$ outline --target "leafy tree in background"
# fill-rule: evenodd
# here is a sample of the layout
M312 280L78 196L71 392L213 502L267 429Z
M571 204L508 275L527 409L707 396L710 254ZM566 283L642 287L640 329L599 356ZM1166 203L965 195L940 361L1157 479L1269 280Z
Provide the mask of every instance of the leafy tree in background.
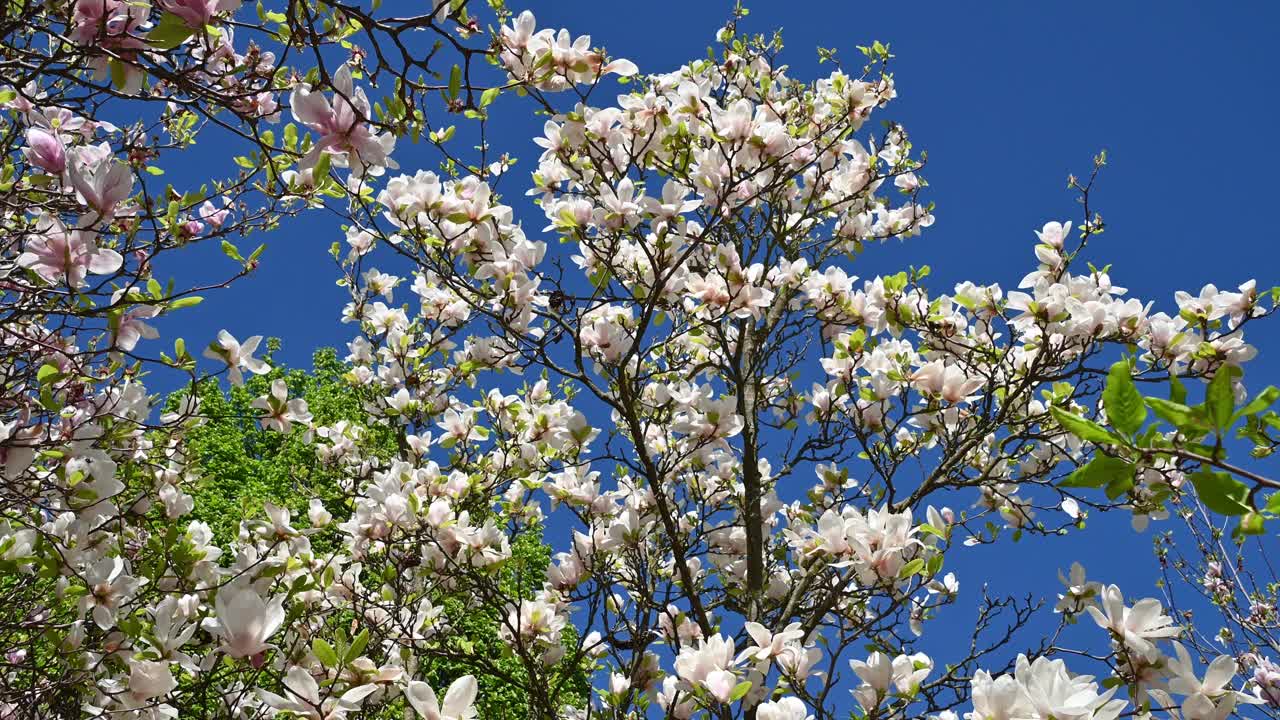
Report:
M262 428L259 419L263 412L253 402L270 392L273 381L284 380L290 397L303 399L318 426L360 421L370 393L351 383L347 376L350 369L330 347L315 351L310 372L274 364L270 373L249 377L243 385L224 388L214 381L194 385L206 421L187 433L188 468L197 475L191 518L208 523L218 546L227 546L238 536L242 520L256 518L265 502L287 509L294 516L307 516L312 498L321 499L327 511L337 518L348 516L350 489L342 487L343 473L335 466L320 461L307 432L280 433ZM499 635L500 613L493 607L476 608L447 595L438 599L461 656L478 655L497 659L495 668L479 675L477 706L482 718L498 720L527 718L527 701L519 683L528 682L521 664L503 653L505 646ZM513 542L511 561L503 572L502 587L514 597L531 597L543 584L551 553L538 532L526 532ZM421 667L420 675L434 687L444 687L476 669L464 659L435 657ZM371 426L363 447L371 457L390 458L397 452L397 434L388 427ZM566 669L578 675L565 699L581 706L588 688L586 669ZM310 537L317 549L334 545L335 539L331 524L328 530ZM169 412L179 408L192 390L186 389L170 394L164 406ZM268 340L268 353L277 352L280 343Z
M342 378L348 368L338 359L335 350L326 348L315 351L311 372L277 366L268 374L249 377L244 385L225 389L215 382L197 383L195 392L209 420L189 432L188 453L199 478L192 517L210 524L217 544L223 545L236 538L241 520L258 515L264 501L289 509L295 515L306 515L311 497L321 498L329 512L336 514L343 510L342 474L334 466L319 462L314 447L302 433L278 433L261 428L258 419L263 412L253 406L254 399L268 394L274 380L283 378L291 396L303 398L318 424L358 421L367 395ZM387 458L396 454L396 435L385 427L372 427L365 439L373 456ZM176 408L191 390L182 390L170 396L167 407ZM278 350L278 342L268 341L269 352Z

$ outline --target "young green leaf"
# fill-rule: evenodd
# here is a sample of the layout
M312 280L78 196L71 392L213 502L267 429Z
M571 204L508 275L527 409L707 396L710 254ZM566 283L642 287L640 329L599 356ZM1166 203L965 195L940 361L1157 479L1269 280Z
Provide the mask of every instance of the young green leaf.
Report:
M1133 435L1141 426L1147 417L1147 409L1130 373L1129 364L1124 360L1112 365L1108 374L1107 383L1102 395L1104 406L1111 424L1118 430L1127 435Z
M1098 454L1090 462L1076 470L1059 484L1060 487L1075 487L1098 488L1107 487L1110 495L1110 489L1116 487L1124 487L1121 493L1133 484L1134 469L1130 463L1120 458Z
M1102 425L1082 417L1078 416L1056 407L1051 407L1050 411L1054 419L1067 431L1083 440L1096 443L1118 443L1122 441Z
M1194 409L1180 403L1153 397L1147 397L1144 402L1155 412L1157 416L1179 429L1191 425L1195 422L1195 413Z
M1223 515L1238 516L1251 512L1252 508L1247 501L1249 490L1247 486L1224 472L1202 469L1189 476L1200 499L1208 509Z
M448 89L449 98L457 98L460 94L462 74L461 66L454 65L451 70Z
M326 668L336 668L339 664L337 653L331 645L322 638L317 637L313 641L312 650L315 655L322 663Z
M1280 390L1274 386L1268 386L1261 391L1256 397L1236 412L1233 419L1237 419L1241 417L1256 414L1268 408L1278 399L1280 399Z
M1229 427L1231 421L1234 407L1234 396L1229 366L1223 366L1215 374L1210 382L1206 392L1205 406L1210 420L1220 433Z

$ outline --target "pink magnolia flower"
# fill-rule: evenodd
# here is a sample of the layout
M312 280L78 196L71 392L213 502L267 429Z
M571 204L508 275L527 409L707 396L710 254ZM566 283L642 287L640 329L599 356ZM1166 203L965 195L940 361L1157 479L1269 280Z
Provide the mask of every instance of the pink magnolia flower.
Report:
M230 215L230 210L225 206L229 201L224 200L224 207L219 208L211 201L207 200L199 207L199 215L202 220L207 223L216 230L222 227Z
M104 38L114 38L127 35L130 31L146 22L149 9L146 5L118 0L78 0L75 4L70 33L71 39L81 45L88 46Z
M55 134L39 128L34 127L28 129L26 135L28 146L23 152L29 163L53 175L60 175L67 167L65 150L61 139Z
M77 288L84 286L87 274L110 274L121 268L124 258L114 250L96 248L92 231L66 228L58 218L44 215L37 224L37 232L28 242L25 250L17 259L17 265L30 269L43 279L51 283L65 282L69 286Z
M134 178L128 165L108 157L97 157L97 149L75 149L72 156L73 162L69 168L69 179L80 201L98 213L98 219L109 221L115 217L118 206L128 198L132 191Z
M284 380L278 378L272 382L269 395L256 398L252 403L252 407L264 410L266 414L261 418L262 428L288 434L294 422L309 423L312 418L305 400L300 398L289 399L287 386Z
M121 316L113 334L113 346L125 352L133 351L140 339L155 339L159 337L158 331L143 320L156 317L161 310L155 305L141 305L130 309Z
M122 0L78 0L75 5L69 34L73 41L84 47L96 50L111 50L113 54L98 54L89 61L97 79L106 79L114 61L123 72L124 82L120 90L127 94L135 94L141 89L146 73L131 61L139 51L147 49L146 40L132 33L149 26L149 4Z
M969 400L969 395L982 386L982 378L968 378L962 369L954 365L947 366L942 360L934 360L918 369L911 377L912 382L918 391L932 397L938 397L949 403L957 403Z
M702 683L714 699L723 704L728 704L731 700L735 689L738 683L738 678L729 670L717 670L709 673Z
M396 139L390 134L376 135L366 123L371 113L371 106L363 90L354 87L349 66L343 65L333 76L332 81L335 92L332 102L306 84L297 85L291 95L291 106L295 119L321 136L300 163L300 168L314 168L321 153L329 153L336 167L351 167L355 175L362 175L367 170L374 175L380 174L385 167L398 167L389 156Z
M165 696L179 685L171 672L167 662L140 661L132 664L129 680L129 704L135 707L142 707L154 698Z
M79 604L81 613L92 610L92 618L100 629L109 630L115 625L119 608L133 597L146 580L134 577L129 574L124 560L119 557L103 557L89 569L84 578L92 592L81 597Z
M1153 598L1146 598L1139 601L1130 608L1125 606L1122 592L1118 586L1110 585L1101 592L1102 609L1091 605L1086 608L1099 627L1109 630L1117 642L1141 652L1150 652L1154 647L1153 640L1176 637L1182 632L1169 616L1165 615L1161 603Z
M338 697L327 697L322 700L320 688L314 676L302 666L292 666L286 674L283 684L291 697L285 697L260 688L256 692L264 702L275 710L292 713L298 717L320 720L340 720L359 708L365 699L378 689L378 685L371 683L353 687Z

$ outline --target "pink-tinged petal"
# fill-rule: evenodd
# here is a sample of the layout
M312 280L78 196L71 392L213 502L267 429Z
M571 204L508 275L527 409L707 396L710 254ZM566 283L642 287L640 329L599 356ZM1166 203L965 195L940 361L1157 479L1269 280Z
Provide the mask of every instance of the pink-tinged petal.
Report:
M88 271L95 274L108 274L116 272L123 264L123 258L118 252L108 249L101 249L89 256Z
M1087 606L1085 609L1091 616L1099 627L1105 629L1110 628L1110 620L1097 608L1093 606Z
M31 163L50 173L61 174L66 168L66 159L65 152L62 142L57 136L42 129L33 127L27 130L26 137L29 148L26 154Z
M348 98L352 97L354 88L350 69L348 65L344 64L334 74L332 80L334 89L341 95Z
M635 63L626 59L618 59L606 64L602 70L604 74L612 73L624 77L629 77L638 74L639 70Z
M310 672L299 666L295 666L288 671L285 682L286 686L310 704L315 705L320 704L320 696L318 684Z
M454 681L446 692L443 704L443 714L450 718L460 718L464 719L474 717L475 713L474 704L478 689L475 677L471 675L465 675Z
M434 718L439 716L439 708L438 701L433 689L427 683L418 681L411 681L405 690L404 694L409 703L420 716L426 718Z
M342 695L339 699L339 705L350 708L358 707L361 702L371 694L378 689L378 685L370 683L349 690Z
M333 122L333 111L328 101L321 93L313 92L309 86L304 84L296 87L291 94L290 99L291 109L296 120L317 130L328 127Z
M758 646L765 646L769 645L772 637L768 630L761 624L754 622L746 622L745 629L747 633Z
M1208 667L1203 683L1206 689L1212 692L1225 688L1237 672L1237 664L1233 658L1226 655L1217 657Z

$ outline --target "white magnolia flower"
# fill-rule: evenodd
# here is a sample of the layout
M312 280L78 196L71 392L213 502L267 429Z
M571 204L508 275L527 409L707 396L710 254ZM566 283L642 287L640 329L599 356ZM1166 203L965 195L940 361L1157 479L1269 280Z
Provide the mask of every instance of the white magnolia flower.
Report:
M811 720L812 716L803 701L795 697L788 696L775 701L761 703L757 708L757 720Z
M204 352L204 356L210 359L222 361L228 366L228 377L234 385L243 385L242 367L255 374L264 374L270 371L270 366L263 361L252 356L262 339L262 336L252 336L243 343L238 342L227 330L220 330L216 339Z
M263 689L258 689L257 693L264 702L275 710L291 712L309 720L340 720L359 707L368 696L379 688L373 683L357 686L348 690L338 697L329 697L322 699L321 690L315 678L305 669L299 666L292 666L286 674L284 685L290 697L286 697Z
M1236 661L1228 655L1217 656L1207 667L1203 679L1197 674L1189 653L1180 643L1174 642L1176 656L1167 659L1168 670L1172 676L1168 681L1167 688L1170 693L1186 696L1180 706L1184 720L1216 720L1230 716L1237 703L1257 704L1262 701L1251 695L1235 691L1230 685L1238 669Z
M1182 632L1163 611L1162 605L1155 598L1148 598L1138 601L1131 609L1125 606L1122 592L1118 586L1110 585L1102 593L1103 610L1090 606L1087 610L1099 626L1112 632L1115 639L1126 646L1145 654L1154 649L1152 640L1176 637Z
M447 690L442 705L437 699L435 692L427 683L419 681L410 681L404 693L406 699L423 720L471 720L476 717L475 702L478 686L475 678L469 674L455 680Z
M267 602L254 590L246 584L232 584L219 590L215 599L216 618L211 629L222 639L221 649L232 657L249 657L273 648L267 641L280 627L284 620L283 596L277 596Z

